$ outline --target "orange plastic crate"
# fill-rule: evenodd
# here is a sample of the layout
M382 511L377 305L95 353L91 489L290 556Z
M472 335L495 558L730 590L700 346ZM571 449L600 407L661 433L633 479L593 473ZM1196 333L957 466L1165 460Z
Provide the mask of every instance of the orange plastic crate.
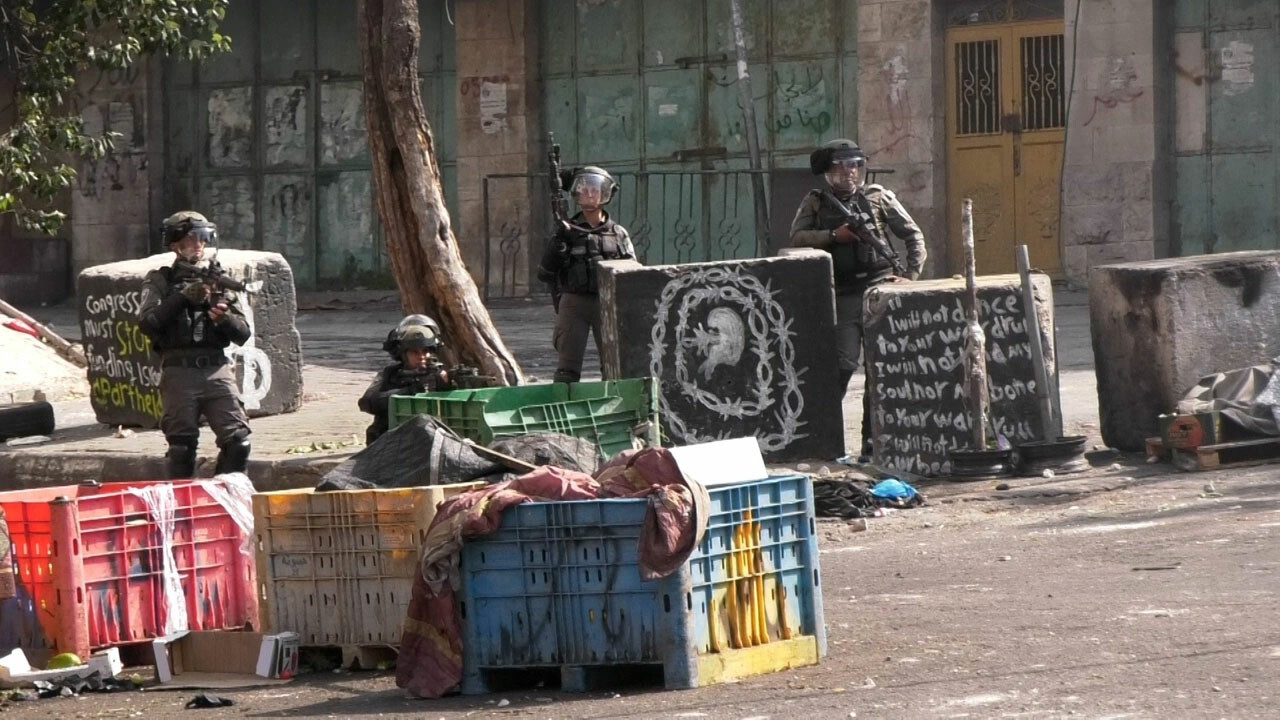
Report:
M171 612L184 612L190 630L257 628L258 616L253 557L244 553L249 535L206 488L207 481L151 481L87 486L64 486L0 493L0 504L6 512L17 568L17 598L5 602L0 618L0 638L4 645L74 652L86 658L92 649L145 641L166 634ZM165 484L173 488L171 563L185 607L170 608L166 602L165 550L161 528L147 500L134 491Z

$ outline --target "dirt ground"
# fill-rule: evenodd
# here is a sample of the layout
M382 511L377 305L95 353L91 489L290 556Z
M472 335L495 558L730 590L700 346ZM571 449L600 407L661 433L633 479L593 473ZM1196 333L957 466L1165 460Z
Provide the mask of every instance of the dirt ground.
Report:
M1093 718L1280 717L1280 550L1280 474L1275 467L1170 475L1167 466L1136 464L1095 470L1082 477L1011 479L1007 490L996 490L995 482L926 484L927 506L870 520L864 533L841 521L820 522L822 582L829 655L817 666L688 691L664 691L655 686L619 687L582 694L561 693L553 684L485 696L411 700L395 687L393 673L325 673L302 676L289 685L225 693L237 706L218 710L182 710L192 691L149 691L6 704L6 717L120 717L329 717L724 718L847 718L1088 717Z
M55 401L87 397L89 388L84 369L77 367L59 356L53 348L28 334L0 326L0 404L29 402L35 399ZM6 315L0 314L0 324L9 319Z

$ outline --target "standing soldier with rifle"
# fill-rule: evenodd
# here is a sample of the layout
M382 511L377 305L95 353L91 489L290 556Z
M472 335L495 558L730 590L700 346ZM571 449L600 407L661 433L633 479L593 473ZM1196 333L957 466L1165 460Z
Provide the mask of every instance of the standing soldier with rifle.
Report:
M215 260L204 260L206 247L216 244L216 226L199 213L184 210L165 219L160 229L165 243L175 254L173 265L152 271L145 276L138 323L162 358L160 389L164 410L160 425L168 443L167 474L170 479L194 478L201 415L214 431L219 452L214 473L246 472L250 446L250 428L236 384L235 373L224 350L232 343L243 345L252 334L234 289L244 287L226 276Z
M812 174L824 175L828 188L811 190L802 201L791 227L790 242L792 246L821 248L832 255L836 300L837 360L839 365L842 396L859 363L863 341L862 300L868 287L885 282L903 282L918 279L927 255L923 233L892 192L878 184L867 184L867 156L854 142L839 138L825 144L809 155ZM861 456L871 456L871 439L869 417L869 395L864 391ZM907 245L907 261L904 265L886 234L886 229Z
M548 241L537 271L538 279L549 284L557 316L553 340L559 359L553 382L576 382L580 381L588 333L593 334L598 352L601 344L601 322L596 271L597 264L602 260L635 259L634 247L626 229L612 220L603 209L617 193L617 184L608 172L598 167L590 166L575 169L570 173L562 173L559 166L559 146L552 142L550 154L551 203L555 220L555 233ZM569 190L581 210L571 218L567 217L567 204L560 192L565 189Z

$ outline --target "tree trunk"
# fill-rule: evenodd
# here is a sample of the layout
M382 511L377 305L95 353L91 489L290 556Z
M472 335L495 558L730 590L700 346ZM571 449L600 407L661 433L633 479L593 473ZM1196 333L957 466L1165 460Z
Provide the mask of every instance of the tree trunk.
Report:
M444 198L433 138L422 104L418 68L420 34L417 0L359 0L357 5L363 76L363 94L377 204L386 237L388 253L405 313L426 313L441 323L448 361L470 364L508 386L522 382L520 367L497 333L459 251Z

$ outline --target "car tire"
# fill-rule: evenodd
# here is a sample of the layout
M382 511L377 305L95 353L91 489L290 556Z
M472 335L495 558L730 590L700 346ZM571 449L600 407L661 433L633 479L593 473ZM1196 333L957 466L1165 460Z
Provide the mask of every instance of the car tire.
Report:
M55 423L53 407L49 402L35 402L14 405L0 406L0 441L21 437L37 435L49 435L54 431Z

